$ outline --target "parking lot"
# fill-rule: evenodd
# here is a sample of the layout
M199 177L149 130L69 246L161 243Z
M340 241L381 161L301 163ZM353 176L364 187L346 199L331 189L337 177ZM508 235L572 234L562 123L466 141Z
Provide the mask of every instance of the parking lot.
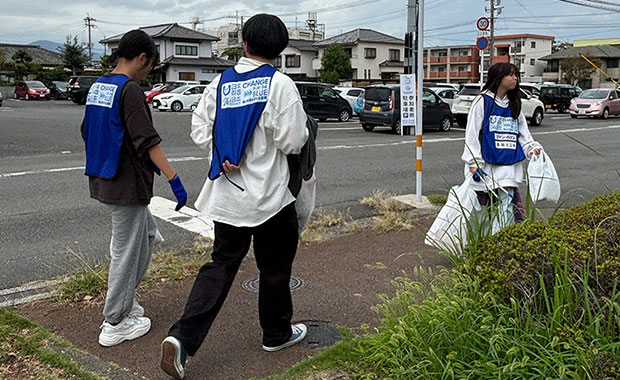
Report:
M2 193L0 224L4 243L0 249L0 259L4 264L0 277L0 289L67 272L69 268L101 260L107 252L109 221L107 209L89 198L87 179L83 176L84 152L79 130L84 108L69 101L18 101L6 98L0 110L0 186ZM378 189L395 194L415 193L415 136L395 136L388 128L365 132L355 118L345 124L332 121L320 123L316 174L318 181L317 206L349 212L354 217L366 216L367 210L358 202ZM620 177L617 172L620 161L620 116L607 119L571 119L569 115L548 111L541 126L531 128L535 138L543 144L557 168L569 205L620 187ZM208 171L203 153L189 139L191 112L155 112L154 122L163 139L163 147L190 193L188 205L192 205L202 186ZM463 166L460 157L463 147L464 129L454 127L450 132L425 131L423 188L424 194L445 193L451 186L462 182ZM190 233L160 221L160 227L166 239L165 245L171 247L192 240ZM170 199L172 195L166 181L156 180L155 195Z

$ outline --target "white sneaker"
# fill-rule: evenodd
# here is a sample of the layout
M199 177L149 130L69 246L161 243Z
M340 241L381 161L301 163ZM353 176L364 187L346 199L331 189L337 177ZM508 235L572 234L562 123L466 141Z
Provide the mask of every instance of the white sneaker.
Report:
M140 305L139 304L135 298L134 298L132 307L129 313L127 314L136 317L143 317L144 315L144 308Z
M105 347L117 345L126 340L132 340L140 337L146 334L150 330L151 322L149 318L145 317L137 317L129 315L116 325L112 325L109 323L104 321L100 328L101 330L99 337L99 344Z
M267 346L263 345L262 347L264 351L270 352L274 352L293 345L299 342L304 339L307 333L307 329L306 325L302 323L299 323L291 326L292 334L288 341L280 345L276 346Z

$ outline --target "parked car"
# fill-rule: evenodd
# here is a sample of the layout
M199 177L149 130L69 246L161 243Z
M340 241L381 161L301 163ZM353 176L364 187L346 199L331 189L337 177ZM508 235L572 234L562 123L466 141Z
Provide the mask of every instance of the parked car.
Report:
M445 87L431 87L430 89L436 93L444 102L451 106L453 102L454 97L458 92L459 91L455 89L450 87L451 88Z
M552 109L558 111L558 113L565 113L569 108L571 104L571 100L579 95L582 91L579 87L565 84L545 84L540 87L540 100L542 100L545 105L546 110Z
M358 98L363 95L365 89L354 87L333 87L334 90L342 97L349 102L350 105L353 110L353 114L359 114L355 110L355 104Z
M158 90L164 86L168 83L172 83L170 82L167 82L163 83L157 83L152 86L151 89L144 91L145 96L147 96L153 91L154 91Z
M184 86L184 84L176 82L170 82L170 83L156 90L152 91L147 95L146 94L146 99L147 103L151 103L153 101L154 97L161 94L170 92L180 87Z
M620 115L620 91L612 89L599 88L584 91L576 98L572 99L569 110L572 118L576 118L579 116L594 116L606 119L611 115Z
M527 90L530 94L536 98L540 98L541 93L540 91L541 85L532 83L520 83L519 85L521 89Z
M364 97L364 105L360 114L360 122L364 131L373 131L376 126L389 126L395 134L401 134L400 85L381 85L376 86L367 87ZM452 115L449 105L441 100L437 94L428 88L423 88L423 127L437 128L441 131L445 132L450 130L452 126Z
M15 99L22 98L28 100L35 99L42 99L49 100L51 95L50 96L50 91L42 82L38 81L21 81L16 83L14 90L14 95Z
M77 104L82 105L86 104L88 93L91 87L99 77L93 76L78 76L76 77L71 77L68 83L68 90L69 96L73 102Z
M467 123L467 117L473 101L480 92L480 88L479 84L466 84L454 98L452 106L452 112L458 124L463 127L466 127ZM542 101L522 90L521 89L522 112L532 126L539 126L542 122L544 118L545 106Z
M446 82L440 83L429 82L425 82L424 81L423 86L429 88L445 88L457 90L457 91L460 90L460 84L454 83L444 83Z
M339 95L328 85L319 83L301 82L295 82L302 99L305 112L309 115L322 121L332 118L336 118L342 122L349 121L353 112L352 108L348 101Z
M207 85L194 85L192 86L181 86L167 93L160 94L154 97L152 103L154 108L163 111L171 110L175 112L178 112L184 109L191 109L192 104L200 99Z
M58 100L62 99L66 99L68 98L67 87L67 83L62 81L50 81L45 83L48 88L50 89L51 95L54 99Z

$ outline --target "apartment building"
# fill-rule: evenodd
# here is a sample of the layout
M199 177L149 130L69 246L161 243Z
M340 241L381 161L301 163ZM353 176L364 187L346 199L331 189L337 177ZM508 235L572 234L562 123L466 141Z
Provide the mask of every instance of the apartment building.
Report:
M515 64L520 70L521 78L539 79L542 77L547 63L539 59L552 53L553 36L530 34L515 34L511 35L505 35L495 36L494 42L495 54L493 63L504 62L509 62ZM484 59L484 68L485 74L491 65L488 48L482 55Z
M480 58L478 49L473 45L457 45L453 46L442 46L425 48L423 54L424 74L424 82L465 83L478 82L480 75L479 70Z

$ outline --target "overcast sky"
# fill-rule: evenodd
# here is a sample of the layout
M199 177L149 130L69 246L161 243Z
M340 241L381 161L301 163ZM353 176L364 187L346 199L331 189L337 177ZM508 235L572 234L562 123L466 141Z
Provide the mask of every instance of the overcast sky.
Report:
M67 35L78 35L80 40L87 40L87 35L83 19L88 14L97 20L92 35L95 41L141 26L175 22L188 26L193 16L204 20L226 17L218 20L205 21L202 26L208 30L214 30L220 25L234 21L235 14L247 17L260 12L278 13L289 26L303 25L307 17L306 11L318 11L318 22L325 25L328 37L360 27L373 29L402 38L406 28L406 0L300 0L232 1L212 0L84 0L80 1L58 0L0 0L0 42L19 43L29 43L38 40L49 40L62 43ZM495 26L498 34L531 33L551 35L561 40L620 37L620 14L563 3L558 0L502 0L503 11ZM474 21L485 14L486 0L426 0L425 25L425 46L474 43L475 33Z

